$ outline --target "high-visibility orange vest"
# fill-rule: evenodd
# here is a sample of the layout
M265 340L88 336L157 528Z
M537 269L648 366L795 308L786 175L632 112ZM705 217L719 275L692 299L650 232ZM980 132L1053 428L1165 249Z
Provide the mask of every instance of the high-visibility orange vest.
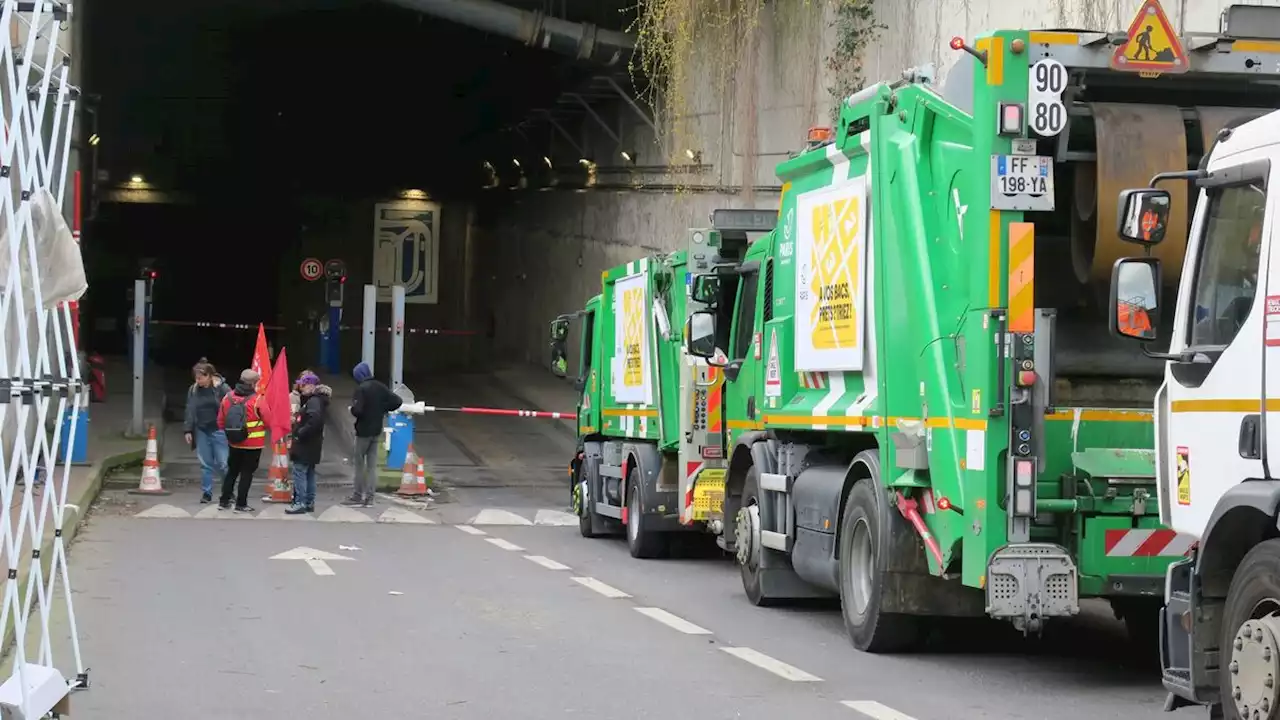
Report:
M1148 314L1145 309L1133 305L1129 303L1119 303L1118 323L1120 328L1138 332L1143 332L1148 331L1152 328Z
M229 443L229 446L244 449L261 449L265 447L266 429L259 407L260 396L256 393L246 398L238 395L234 391L227 394L224 399L223 416L232 404L245 403L247 439L240 443Z

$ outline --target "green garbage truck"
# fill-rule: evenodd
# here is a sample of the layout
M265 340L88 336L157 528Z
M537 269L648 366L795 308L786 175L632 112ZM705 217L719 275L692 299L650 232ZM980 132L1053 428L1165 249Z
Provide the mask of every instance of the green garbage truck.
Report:
M1035 633L1048 621L1078 614L1082 598L1106 599L1136 639L1155 648L1165 569L1196 541L1160 522L1151 406L1164 374L1162 363L1106 331L1111 267L1129 251L1115 230L1119 189L1145 186L1157 173L1194 166L1223 126L1280 104L1273 80L1280 62L1275 45L1220 35L1177 35L1155 0L1146 0L1127 32L1007 30L951 43L961 58L939 88L927 66L860 91L845 101L831 134L778 166L784 194L773 225L753 228L747 217L690 230L684 251L605 272L602 292L584 311L593 329L582 334L582 447L571 469L585 534L625 529L636 556L656 556L672 531L708 530L737 557L747 598L761 605L815 597L839 597L854 646L873 653L904 650L920 639L923 617L988 615ZM1177 188L1154 255L1165 261L1164 284L1176 286L1188 235L1185 188ZM553 352L565 349L566 315L553 323ZM619 301L618 282L642 289L631 301ZM1162 31L1138 38L1154 22Z

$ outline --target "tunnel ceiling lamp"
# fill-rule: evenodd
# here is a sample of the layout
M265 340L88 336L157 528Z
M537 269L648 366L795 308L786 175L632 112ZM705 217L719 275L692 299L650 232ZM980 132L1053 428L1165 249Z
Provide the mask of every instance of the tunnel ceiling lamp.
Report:
M696 164L701 164L702 152L691 149L686 149L684 152L687 159Z
M97 146L100 141L100 137L96 132L90 135L88 141L89 145L93 146Z
M594 163L590 160L586 158L580 158L578 162L585 168L591 167Z
M430 198L427 192L421 189L405 189L400 194L403 199L425 200Z
M145 181L143 176L138 174L133 174L130 178L130 182L134 184L143 184Z
M625 150L620 152L620 155L625 162L628 163L634 164L635 160L635 156L634 151L627 151Z
M548 156L544 156L543 159L545 165L549 169L553 167L552 159Z
M512 164L517 168L521 168L521 164L517 158L512 158Z

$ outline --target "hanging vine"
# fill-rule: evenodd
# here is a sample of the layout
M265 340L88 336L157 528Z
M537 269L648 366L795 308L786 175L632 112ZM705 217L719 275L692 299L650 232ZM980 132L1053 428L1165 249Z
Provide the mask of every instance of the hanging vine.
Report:
M866 48L877 40L887 26L877 21L874 9L874 0L829 0L834 4L835 14L832 25L835 31L835 45L826 60L826 69L830 75L829 90L831 97L831 112L833 125L836 123L843 100L864 87L866 83L864 68L864 56Z
M755 73L760 21L766 6L781 19L785 12L793 17L777 25L812 27L809 33L821 33L821 24L796 23L795 16L806 13L831 13L835 42L823 65L829 77L821 79L832 97L834 111L838 113L839 101L861 87L864 81L862 55L869 44L875 41L885 26L876 22L872 0L639 0L630 30L637 39L631 67L632 74L645 79L638 83L659 127L657 142L665 164L672 167L691 166L689 155L695 151L703 154L702 162L724 168L731 150L722 140L733 136L735 121L742 120L744 135L756 132L757 99L753 89L758 79L739 73ZM742 153L753 162L758 142L752 137L741 137ZM802 46L815 47L822 44L822 37L808 37ZM720 116L719 127L705 127L709 118ZM780 62L793 62L800 58L783 57ZM752 173L746 172L741 181L748 182ZM699 148L699 141L713 145Z

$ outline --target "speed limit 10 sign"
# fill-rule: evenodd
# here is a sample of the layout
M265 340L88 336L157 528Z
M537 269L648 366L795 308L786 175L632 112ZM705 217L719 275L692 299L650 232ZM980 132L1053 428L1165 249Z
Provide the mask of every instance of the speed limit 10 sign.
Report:
M300 268L300 272L303 279L309 282L318 280L321 276L323 272L323 265L317 258L308 258L302 261Z

